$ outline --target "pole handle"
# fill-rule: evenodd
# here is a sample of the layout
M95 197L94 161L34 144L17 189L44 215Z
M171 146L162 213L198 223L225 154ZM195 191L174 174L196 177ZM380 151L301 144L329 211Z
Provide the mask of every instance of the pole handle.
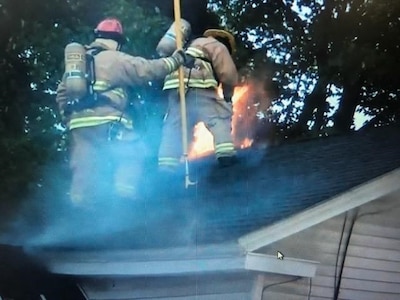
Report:
M196 182L191 182L190 177L188 159L188 151L187 128L187 115L185 94L184 79L184 75L183 68L181 65L178 70L179 86L180 105L181 111L182 140L183 156L185 163L185 189L192 185L196 184ZM176 45L178 50L181 50L183 46L182 43L182 35L181 28L182 30L181 21L181 15L180 0L174 0L175 31Z

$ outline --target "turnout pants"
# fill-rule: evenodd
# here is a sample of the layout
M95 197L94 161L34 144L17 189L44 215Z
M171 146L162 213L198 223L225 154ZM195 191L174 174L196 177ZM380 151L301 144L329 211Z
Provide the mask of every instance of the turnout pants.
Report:
M214 138L214 149L216 158L225 157L230 157L236 154L231 133L232 105L219 97L215 89L203 89L189 88L186 94L187 122L188 127L188 141L190 142L193 137L193 128L198 122L203 122ZM158 161L159 167L175 167L179 164L182 154L182 139L181 114L179 93L175 90L170 90L168 97L169 105L163 128Z
M114 197L134 199L139 195L137 189L142 173L145 156L145 148L141 139L130 130L126 129L119 123L108 123L102 125L73 129L71 132L71 146L70 165L72 172L72 180L70 190L71 201L75 204L95 203L102 199L106 201L110 200Z

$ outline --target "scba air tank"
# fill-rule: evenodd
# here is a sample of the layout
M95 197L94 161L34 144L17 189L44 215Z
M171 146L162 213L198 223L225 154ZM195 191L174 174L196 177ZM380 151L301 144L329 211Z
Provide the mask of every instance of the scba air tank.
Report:
M158 43L156 50L158 54L162 57L166 57L171 55L177 48L176 41L175 26L175 22L174 22ZM186 44L191 34L191 26L189 22L184 19L181 19L181 29L182 45Z
M86 50L82 44L74 42L69 44L65 48L65 79L66 89L68 96L72 99L79 99L83 98L86 94L88 89L86 76L87 72L86 67L87 67L86 60Z

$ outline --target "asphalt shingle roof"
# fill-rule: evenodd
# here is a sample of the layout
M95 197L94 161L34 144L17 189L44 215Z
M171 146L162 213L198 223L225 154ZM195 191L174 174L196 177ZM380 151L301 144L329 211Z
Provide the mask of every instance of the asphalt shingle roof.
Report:
M245 234L276 222L317 204L360 184L400 167L400 132L398 126L388 128L378 128L368 132L356 133L344 136L337 136L286 145L268 149L264 154L253 150L242 153L244 162L230 169L201 173L196 193L189 198L193 201L198 220L195 235L197 243L221 242L231 239L235 239Z
M215 164L214 159L210 157L202 159L191 164L191 176L199 182L188 189L183 188L183 177L159 179L153 170L149 170L154 176L148 176L142 187L146 190L142 203L120 203L115 207L102 212L101 217L85 213L85 217L74 223L72 219L80 214L67 215L61 223L69 225L58 231L54 227L51 236L58 238L48 243L42 241L42 246L81 249L94 248L123 249L160 248L212 244L234 241L243 235L293 215L367 181L400 167L400 126L391 126L340 136L334 136L272 147L265 150L248 149L240 152L240 163L232 167L220 169Z

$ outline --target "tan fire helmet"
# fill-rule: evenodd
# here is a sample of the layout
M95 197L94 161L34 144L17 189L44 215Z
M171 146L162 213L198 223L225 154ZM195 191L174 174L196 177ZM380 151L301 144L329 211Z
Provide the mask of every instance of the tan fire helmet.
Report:
M234 36L229 32L225 30L219 29L208 29L202 34L206 37L210 37L226 39L228 42L233 54L236 50L236 44Z

